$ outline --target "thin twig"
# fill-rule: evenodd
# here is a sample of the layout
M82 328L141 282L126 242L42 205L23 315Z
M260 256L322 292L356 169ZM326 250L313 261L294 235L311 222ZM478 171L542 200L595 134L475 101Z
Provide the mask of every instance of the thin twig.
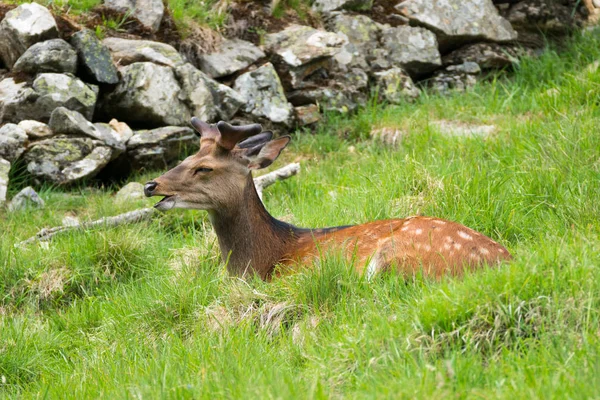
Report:
M300 165L297 163L291 163L281 168L261 176L254 179L255 186L259 196L262 200L262 193L265 188L273 184L278 181L286 179L297 174L300 169Z

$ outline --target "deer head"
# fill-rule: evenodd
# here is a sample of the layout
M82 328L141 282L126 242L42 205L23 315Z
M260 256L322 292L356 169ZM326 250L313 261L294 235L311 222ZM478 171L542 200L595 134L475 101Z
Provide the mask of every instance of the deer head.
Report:
M214 125L208 124L194 117L191 122L200 135L200 149L197 154L187 158L178 165L161 176L145 184L144 191L146 196L165 196L154 208L163 211L178 208L209 210L218 210L242 205L244 190L252 170L267 167L276 159L292 138L285 136L272 140L272 132L263 131L259 124L240 126L234 126L222 121Z

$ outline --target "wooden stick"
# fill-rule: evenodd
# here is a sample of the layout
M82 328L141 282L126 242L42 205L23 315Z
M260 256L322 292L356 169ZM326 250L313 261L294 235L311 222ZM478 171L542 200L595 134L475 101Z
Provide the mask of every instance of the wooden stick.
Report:
M43 228L35 235L14 245L16 248L25 245L38 241L44 242L50 240L56 235L67 231L79 229L88 229L100 226L111 227L148 220L157 211L153 208L143 208L114 216L101 218L97 220L69 225L63 225L50 228ZM254 179L258 194L262 199L262 190L280 180L283 180L297 174L301 166L297 163L293 163L279 169Z

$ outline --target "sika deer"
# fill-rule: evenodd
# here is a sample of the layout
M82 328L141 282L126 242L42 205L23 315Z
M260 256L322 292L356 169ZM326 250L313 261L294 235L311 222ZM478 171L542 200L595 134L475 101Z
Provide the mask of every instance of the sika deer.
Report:
M446 274L453 274L510 259L510 255L505 248L491 239L458 223L430 217L415 217L377 221L360 225L320 229L299 228L276 219L269 214L257 195L251 171L269 166L290 141L289 135L273 139L271 132L262 132L259 124L237 127L221 122L212 126L193 117L192 124L200 134L200 151L145 186L145 196L165 196L154 206L159 210L164 211L174 208L207 210L217 235L222 257L230 273L239 276L255 273L264 279L269 279L278 265L294 268L309 265L324 251L337 249L354 261L359 273L366 273L369 278L381 271L396 269L405 274L413 274L421 270L426 275L440 276Z

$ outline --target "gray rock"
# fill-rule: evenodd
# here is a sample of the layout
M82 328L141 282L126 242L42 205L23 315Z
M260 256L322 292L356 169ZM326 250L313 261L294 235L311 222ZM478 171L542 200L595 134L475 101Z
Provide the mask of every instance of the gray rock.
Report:
M113 131L115 135L119 138L119 141L126 144L131 137L133 136L133 132L131 128L125 123L117 120L113 118L108 124ZM103 123L99 125L104 125Z
M136 131L129 141L127 148L127 156L131 166L135 171L158 169L164 169L176 162L182 154L189 153L198 149L199 145L199 139L191 129L186 127L165 127L152 130L148 130Z
M16 124L10 123L0 127L0 157L10 162L13 162L18 159L25 150L25 146L28 139L26 132Z
M273 60L277 66L279 72L284 80L285 85L294 88L301 88L305 82L305 78L322 68L327 69L332 69L331 57L339 53L344 46L348 43L345 37L332 32L328 32L301 25L290 25L285 30L275 33L265 35L265 48L267 52L273 54Z
M323 12L329 12L343 9L347 10L362 11L371 9L373 5L373 0L315 0L312 7L314 11Z
M109 8L124 14L130 15L137 19L144 27L154 32L158 31L164 14L164 5L162 0L104 0L104 5Z
M85 73L93 82L103 84L116 84L119 80L118 72L112 60L111 54L107 47L99 41L94 32L84 29L72 35L70 40L72 45L76 49L80 65Z
M47 124L38 121L32 120L24 120L19 122L18 126L25 131L30 140L44 139L50 137L54 134Z
M182 88L179 96L187 105L192 115L197 117L204 121L213 121L217 119L227 120L231 119L243 104L244 100L240 95L232 89L212 79L207 75L190 64L188 62L174 70Z
M31 114L34 114L33 107L36 98L34 90L25 82L21 82L17 83L13 78L7 78L0 81L0 122L13 122L17 123L21 120L31 118Z
M77 55L73 48L65 41L61 39L53 39L34 44L24 52L14 65L13 70L17 72L22 72L30 74L45 72L68 73L75 74L77 67Z
M42 208L46 205L44 201L32 187L28 186L20 191L18 194L13 197L8 206L8 210L11 212L20 211L29 208Z
M8 12L0 24L0 58L7 67L12 68L17 59L32 45L38 42L58 37L58 29L55 21L48 9L36 3L26 3Z
M519 33L519 36L526 32L536 33L541 32L548 34L561 35L570 31L580 23L576 18L571 8L557 1L551 0L523 0L515 4L513 4L505 11L501 13Z
M75 77L69 75L50 73L39 74L33 83L33 89L38 97L35 102L35 106L32 115L31 119L43 121L48 121L53 110L60 106L82 113L86 119L91 120L93 116L98 94L98 86L87 84Z
M382 35L382 47L391 66L397 67L401 67L405 70L413 77L418 77L428 73L438 68L441 64L441 56L438 49L438 45L435 34L423 28L418 28L406 26L400 26L395 28L388 28L383 30Z
M438 40L443 48L455 47L468 42L479 41L484 41L504 42L516 40L517 34L508 21L500 16L491 0L438 0L434 2L427 0L405 0L395 7L414 23L432 30L438 35Z
M4 205L6 201L7 189L9 181L9 174L11 166L10 162L0 157L0 206Z
M348 44L342 47L341 51L334 56L338 63L343 66L367 69L373 56L373 52L379 45L380 26L368 17L363 15L351 15L339 13L335 13L327 24L328 30L335 32L339 35L346 37Z
M305 126L313 124L320 121L321 117L318 105L314 104L308 104L310 105L300 106L294 108L297 122L299 126Z
M440 121L432 121L430 124L431 127L443 134L451 136L468 137L478 136L483 137L487 137L496 131L497 127L494 125L471 124L460 121L438 120Z
M133 200L138 200L144 198L144 185L138 182L131 182L123 186L116 194L114 199L118 202L127 202Z
M75 111L62 107L58 107L53 111L49 122L49 126L55 134L59 135L74 136L87 136L100 141L104 144L116 150L112 155L116 156L125 150L125 142L121 142L120 137L108 124L93 124L87 120L83 115Z
M527 53L518 47L513 45L507 45L492 43L487 43L482 42L464 46L442 57L442 61L445 66L460 64L467 62L475 62L483 69L497 69L509 66L518 61L518 57Z
M122 79L113 92L107 95L102 104L102 109L105 114L128 123L135 123L152 126L171 125L186 125L190 119L190 114L185 104L179 99L180 88L173 71L170 67L161 66L148 62L141 62L132 64L121 68Z
M84 137L54 137L33 143L28 149L24 156L28 172L38 180L64 185L74 183L95 176L112 158L112 149L93 139Z
M161 65L175 67L185 62L182 57L173 46L163 43L144 40L135 40L116 38L111 38L103 39L102 43L107 46L112 56L113 60L117 65L124 66L139 62L150 62Z
M218 49L209 54L204 54L200 55L198 60L200 69L212 78L217 78L229 75L246 68L254 63L261 58L265 58L265 53L260 49L249 42L238 39L233 39L229 40L225 40L220 44Z
M393 68L388 70L375 73L374 76L378 86L380 96L387 101L393 104L400 104L404 102L413 100L419 96L420 90L415 85L409 75L404 72L401 68Z
M482 71L477 64L472 62L467 62L459 65L453 65L449 66L445 69L437 71L429 81L429 85L433 91L445 94L451 91L465 91L474 87L477 82L477 75Z
M263 117L275 123L280 123L290 127L292 123L294 115L292 106L287 100L280 80L272 64L268 63L257 69L240 75L235 81L234 88L245 99L241 110L256 117Z

